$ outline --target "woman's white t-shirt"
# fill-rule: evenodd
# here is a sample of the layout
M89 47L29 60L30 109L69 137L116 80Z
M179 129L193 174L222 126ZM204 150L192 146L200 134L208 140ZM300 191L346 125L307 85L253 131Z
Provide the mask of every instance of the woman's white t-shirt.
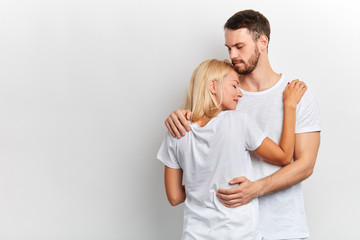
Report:
M227 183L233 178L243 176L254 181L252 166L249 152L258 148L266 136L250 118L243 111L223 111L216 117L210 120L206 126L201 127L195 123L191 124L191 131L180 139L174 138L168 133L164 138L157 156L166 166L176 169L182 168L186 195L184 210L183 239L262 239L258 228L258 200L255 199L246 205L234 208L227 208L218 200L216 193L218 189L235 187Z

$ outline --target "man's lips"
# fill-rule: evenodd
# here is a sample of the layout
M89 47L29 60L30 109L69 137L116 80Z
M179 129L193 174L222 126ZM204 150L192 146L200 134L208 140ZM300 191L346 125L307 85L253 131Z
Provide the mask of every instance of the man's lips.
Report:
M245 63L242 61L234 61L232 63L234 66Z

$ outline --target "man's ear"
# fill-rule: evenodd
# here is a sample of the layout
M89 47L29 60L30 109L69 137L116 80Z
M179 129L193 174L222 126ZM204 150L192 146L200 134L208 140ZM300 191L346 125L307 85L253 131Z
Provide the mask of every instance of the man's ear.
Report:
M269 42L267 37L265 35L261 35L258 40L258 45L260 50L263 51L267 51L268 46L268 42Z

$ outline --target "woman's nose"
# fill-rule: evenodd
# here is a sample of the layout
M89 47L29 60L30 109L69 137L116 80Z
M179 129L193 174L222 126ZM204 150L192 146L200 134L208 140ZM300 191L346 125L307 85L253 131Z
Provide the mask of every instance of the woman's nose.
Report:
M238 93L236 94L240 97L243 97L242 91L241 91L240 87L236 88L238 89Z

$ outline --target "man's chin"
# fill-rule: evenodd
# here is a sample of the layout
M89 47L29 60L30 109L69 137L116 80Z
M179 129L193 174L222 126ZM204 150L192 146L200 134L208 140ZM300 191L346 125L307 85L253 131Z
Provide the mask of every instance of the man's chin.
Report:
M243 68L237 67L235 69L238 74L242 74L242 75L250 73L247 71L248 70Z

